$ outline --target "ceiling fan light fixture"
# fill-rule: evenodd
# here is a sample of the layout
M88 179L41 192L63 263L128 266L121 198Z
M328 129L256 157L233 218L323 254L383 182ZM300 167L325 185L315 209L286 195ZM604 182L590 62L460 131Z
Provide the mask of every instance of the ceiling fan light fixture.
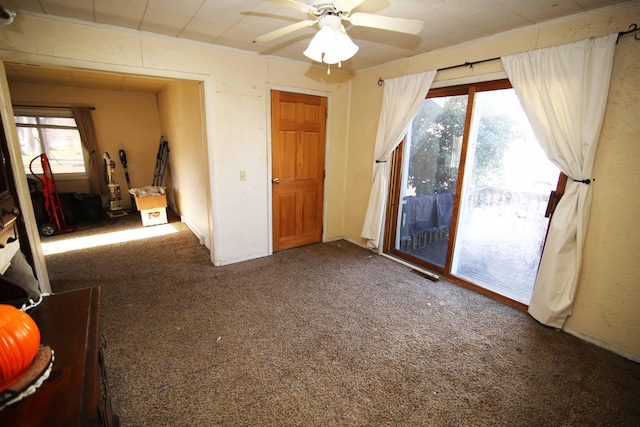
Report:
M315 35L309 44L308 48L302 53L307 57L317 62L323 62L323 56L332 45L335 38L333 28L326 26L320 29Z
M338 64L351 58L358 52L359 48L350 38L345 31L336 38L334 46L328 51L324 55L323 61L328 64Z
M359 48L350 38L342 25L336 28L329 25L324 25L316 34L311 41L308 47L303 53L307 57L317 62L323 62L329 64L335 64L349 59L356 54Z
M320 29L313 38L304 52L304 55L316 62L323 63L330 65L336 64L340 67L341 62L352 58L359 50L347 34L342 22L347 21L353 26L359 26L408 34L419 34L424 25L423 20L400 18L360 12L352 13L353 10L367 0L307 0L307 4L297 0L270 0L270 1L295 8L314 17L316 19L308 19L294 23L258 37L255 41L268 42L303 28L313 25L317 23Z

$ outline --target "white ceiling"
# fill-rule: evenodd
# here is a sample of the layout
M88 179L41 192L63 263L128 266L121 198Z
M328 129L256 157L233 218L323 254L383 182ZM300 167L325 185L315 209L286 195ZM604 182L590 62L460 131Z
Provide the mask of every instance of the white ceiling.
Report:
M252 0L0 0L1 4L15 13L34 13L120 27L212 44L269 55L310 62L302 53L317 30L317 26L308 27L267 43L253 42L257 37L301 20L313 18L305 13L274 1ZM560 18L626 2L631 0L367 0L353 11L397 17L424 20L424 29L417 36L344 24L350 36L360 49L356 56L343 64L343 68L353 71L385 63L391 61ZM10 71L26 76L31 70L21 67Z

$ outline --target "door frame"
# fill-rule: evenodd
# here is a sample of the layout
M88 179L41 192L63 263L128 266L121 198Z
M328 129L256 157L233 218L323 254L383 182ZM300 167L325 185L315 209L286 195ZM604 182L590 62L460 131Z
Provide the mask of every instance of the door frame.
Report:
M67 68L102 73L130 75L135 75L143 77L176 80L189 80L200 83L200 108L202 116L202 131L205 174L208 178L205 189L208 221L206 230L197 229L192 222L185 223L196 237L203 238L204 245L209 251L209 259L213 265L224 265L216 259L216 253L221 253L216 231L218 227L215 211L216 205L216 196L214 184L215 178L213 145L208 142L216 139L211 135L212 123L216 119L205 113L213 109L212 104L215 94L214 83L211 75L171 70L160 70L143 67L119 64L94 63L89 61L71 58L53 58L49 56L36 54L25 55L18 52L5 52L0 58L0 88L2 92L0 99L0 107L3 111L3 121L5 112L9 110L11 114L9 123L5 122L5 130L10 151L13 143L9 140L11 132L16 134L15 145L19 160L20 156L19 143L13 117L13 109L10 98L4 63L13 61L18 63L35 64L44 68ZM28 230L33 227L34 237L30 237L36 271L40 285L46 289L50 288L49 280L41 245L41 241L33 210L30 216L24 215ZM18 188L18 194L22 204L25 199L32 210L31 198L28 188L24 195ZM39 278L44 277L44 282ZM16 157L12 151L12 157ZM4 92L6 86L6 96ZM15 185L19 187L21 183Z
M324 159L325 173L323 179L323 217L322 242L326 242L328 200L327 193L327 178L330 173L330 164L328 160L330 152L331 112L331 104L332 98L330 92L303 89L296 87L287 86L272 84L267 84L266 89L267 127L266 131L267 135L267 177L266 181L267 189L267 212L268 256L273 254L273 215L272 164L272 130L271 91L275 90L278 91L323 97L327 98L327 113L325 135L325 152Z
M3 123L8 152L10 157L10 162L7 166L13 172L15 188L18 198L16 202L20 207L27 236L18 236L22 239L27 238L30 247L35 274L41 293L51 293L51 287L43 253L38 229L32 204L31 197L21 159L20 147L16 129L6 73L3 60L0 58L0 119Z
M391 187L401 179L403 165L402 158L404 154L404 139L394 151L391 162L387 201L385 206L386 212L385 222L383 226L384 240L382 247L385 254L392 258L402 260L421 269L433 270L446 279L494 299L524 311L528 310L528 305L519 302L458 277L450 274L459 217L459 212L462 194L462 187L465 176L465 170L470 126L475 96L468 103L465 119L465 128L462 143L462 149L459 168L459 177L456 187L456 193L452 217L452 222L447 251L445 266L440 268L408 255L400 253L395 247L395 243L399 205L399 200L392 201L392 197L399 197L399 190ZM498 80L472 82L459 85L432 87L425 99L436 96L445 96L456 95L461 88L466 88L469 94L475 94L479 92L513 88L507 78ZM564 192L566 181L566 176L560 172L556 188L551 194L556 194L560 199ZM547 230L545 234L545 244L551 218L555 207L550 199L547 207L548 213ZM479 91L476 86L481 86Z

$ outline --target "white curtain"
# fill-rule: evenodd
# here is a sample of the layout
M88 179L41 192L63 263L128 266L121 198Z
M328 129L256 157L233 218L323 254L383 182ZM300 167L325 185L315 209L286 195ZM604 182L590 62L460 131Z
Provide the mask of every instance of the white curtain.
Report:
M617 34L504 57L502 61L507 75L513 86L526 113L538 140L549 159L569 177L565 192L553 215L528 312L540 322L549 326L561 328L571 312L581 268L582 254L589 217L591 201L592 169L608 93L615 45Z
M388 170L386 162L390 158L393 151L402 140L410 124L426 96L436 74L436 70L389 79L385 79L382 105L375 144L375 163L373 167L373 176L367 210L361 234L362 237L368 240L367 245L371 248L379 248L382 229L384 209L388 190Z

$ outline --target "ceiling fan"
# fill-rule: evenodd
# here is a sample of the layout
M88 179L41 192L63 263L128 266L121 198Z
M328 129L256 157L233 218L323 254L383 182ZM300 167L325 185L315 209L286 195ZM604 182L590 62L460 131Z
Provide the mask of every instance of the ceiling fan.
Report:
M344 20L355 26L361 26L411 34L416 34L420 32L423 26L423 21L412 19L397 18L366 13L351 13L351 11L367 0L308 0L309 5L293 0L269 0L269 1L291 7L312 15L314 19L307 19L284 27L258 37L256 42L268 42L298 30L318 23L320 30L314 37L304 54L315 61L330 64L339 64L355 55L358 49L348 36L342 22Z

